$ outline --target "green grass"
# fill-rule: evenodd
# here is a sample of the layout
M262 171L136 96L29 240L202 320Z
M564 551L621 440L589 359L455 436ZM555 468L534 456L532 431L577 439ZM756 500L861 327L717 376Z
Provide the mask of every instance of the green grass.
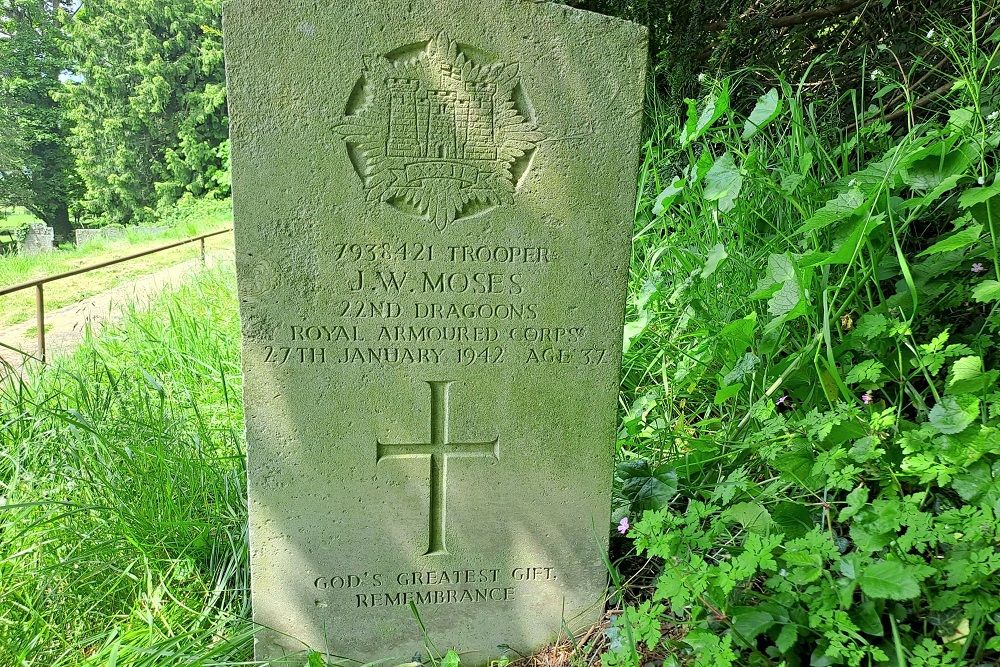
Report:
M126 238L118 240L96 240L79 247L69 247L56 252L33 255L0 255L0 286L12 285L76 269L230 226L233 222L229 201L204 201L176 207L164 219L167 230L151 237L133 229L128 229ZM108 290L135 278L175 264L197 258L200 252L198 244L192 244L49 284L46 288L46 306L50 309L62 307ZM0 327L21 323L33 317L35 310L33 290L26 290L0 298ZM225 235L207 240L208 252L227 250L232 247L232 236Z
M14 207L10 209L0 209L0 232L7 230L15 230L26 224L32 224L40 221L35 216L22 207Z
M252 654L248 620L246 520L237 316L232 273L210 272L176 293L164 296L148 312L133 312L121 323L88 340L77 353L22 381L7 379L0 387L0 619L0 664L39 666L236 664Z

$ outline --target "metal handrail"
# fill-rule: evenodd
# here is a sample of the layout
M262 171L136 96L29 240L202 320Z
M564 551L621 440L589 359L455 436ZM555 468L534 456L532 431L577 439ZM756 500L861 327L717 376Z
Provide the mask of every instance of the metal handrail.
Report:
M125 262L178 247L195 242L200 242L200 253L202 264L206 262L206 239L231 232L232 227L201 235L136 253L73 270L10 286L0 288L0 297L16 292L34 287L36 291L36 317L39 354L39 360L46 362L46 346L44 324L45 319L44 306L44 285L49 283Z

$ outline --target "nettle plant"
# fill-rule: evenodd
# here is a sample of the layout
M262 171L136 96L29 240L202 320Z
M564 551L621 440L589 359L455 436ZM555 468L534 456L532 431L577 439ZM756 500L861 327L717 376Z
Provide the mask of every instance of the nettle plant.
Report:
M728 80L703 105L692 104L686 123L672 135L651 144L644 186L655 195L641 208L632 312L626 330L626 413L622 429L616 522L630 516L635 551L657 572L651 587L631 587L615 573L624 607L609 631L603 666L636 665L658 656L668 665L992 665L1000 656L1000 353L997 336L1000 325L1000 186L996 162L1000 131L987 82L988 65L956 86L952 111L899 135L876 122L837 144L789 86L765 92L746 119L731 110Z

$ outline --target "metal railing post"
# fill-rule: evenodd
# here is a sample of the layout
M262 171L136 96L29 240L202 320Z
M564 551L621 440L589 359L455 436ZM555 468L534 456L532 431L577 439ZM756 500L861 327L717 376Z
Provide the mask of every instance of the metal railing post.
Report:
M44 294L44 284L39 282L36 286L36 314L38 353L40 359L44 364L46 361L45 313Z

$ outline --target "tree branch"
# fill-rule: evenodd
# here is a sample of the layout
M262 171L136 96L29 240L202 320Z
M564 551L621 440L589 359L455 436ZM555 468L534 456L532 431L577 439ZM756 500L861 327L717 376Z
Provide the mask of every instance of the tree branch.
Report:
M834 17L847 13L868 2L870 0L847 0L827 7L809 11L794 15L772 18L770 24L772 28L784 28L804 24L815 20ZM716 32L724 30L729 23L725 21L717 21L711 23L706 27L707 31Z

